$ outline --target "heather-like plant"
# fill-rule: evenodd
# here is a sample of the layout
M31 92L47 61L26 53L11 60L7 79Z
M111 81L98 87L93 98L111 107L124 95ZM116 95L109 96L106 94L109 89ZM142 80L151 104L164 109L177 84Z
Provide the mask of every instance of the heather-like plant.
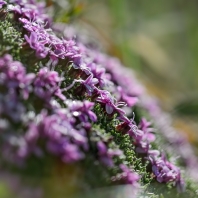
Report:
M52 19L47 15L45 2L30 0L16 0L4 1L0 0L0 93L0 136L1 158L0 162L2 174L9 178L13 175L29 181L21 184L31 185L33 179L41 189L40 193L24 194L20 195L26 197L53 197L56 192L56 197L67 196L77 196L79 192L89 197L90 190L107 187L107 193L113 186L126 187L131 191L124 190L124 197L195 197L198 179L195 168L198 163L191 147L187 140L171 127L171 118L161 111L155 100L146 94L143 87L136 79L132 71L125 68L117 59L104 54L81 40L78 32L71 38L61 35L54 27ZM46 185L52 176L53 169L62 171L65 176L72 175L73 180L78 177L78 181L73 186L72 181L53 181L54 185ZM99 195L103 197L110 197L110 193ZM54 190L59 184L63 189ZM93 197L96 191L91 191Z

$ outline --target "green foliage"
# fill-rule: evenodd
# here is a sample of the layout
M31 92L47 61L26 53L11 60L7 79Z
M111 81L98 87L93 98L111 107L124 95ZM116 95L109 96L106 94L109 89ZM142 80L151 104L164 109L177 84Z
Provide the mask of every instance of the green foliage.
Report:
M22 47L23 40L22 38L22 34L20 30L20 26L17 24L12 20L12 16L9 14L2 20L0 20L0 54L1 56L4 54L8 53L12 55L15 60L20 60L20 51Z
M13 194L11 193L9 188L5 183L1 182L0 183L0 197L5 198L9 198L13 197Z
M134 145L133 147L132 141L128 134L123 135L118 131L116 131L116 125L118 124L118 120L116 119L116 115L112 118L107 115L104 111L99 104L97 104L94 109L96 114L98 118L97 124L99 125L101 129L104 129L105 133L109 134L114 137L113 138L115 142L115 143L123 152L125 157L123 158L115 158L115 163L119 164L124 163L122 164L126 164L132 168L136 172L140 175L141 175L141 181L142 185L148 185L152 180L151 174L147 170L148 166L148 162L143 159L142 157L137 155L134 150Z

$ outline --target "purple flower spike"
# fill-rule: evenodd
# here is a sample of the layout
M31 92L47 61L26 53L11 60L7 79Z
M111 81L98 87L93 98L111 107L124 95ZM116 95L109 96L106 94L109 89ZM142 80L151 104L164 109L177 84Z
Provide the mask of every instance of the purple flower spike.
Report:
M38 73L34 74L31 73L27 74L25 68L21 63L12 60L12 56L6 55L0 59L0 126L2 137L1 142L7 141L9 146L3 144L2 148L6 147L7 151L1 153L6 157L10 158L13 163L16 160L23 162L33 155L41 157L47 152L58 157L66 163L70 163L75 162L84 158L87 151L94 135L94 142L98 160L108 167L116 166L114 170L120 172L113 178L116 180L121 180L125 183L131 184L132 187L139 187L138 182L140 178L131 168L127 166L129 162L125 156L120 156L124 163L117 165L121 161L116 159L114 165L114 157L123 154L119 149L115 150L110 148L109 140L113 140L114 134L110 137L102 136L101 131L96 132L92 131L93 123L97 121L97 116L92 110L95 104L99 103L106 113L109 118L116 116L116 120L112 119L108 119L111 122L119 123L116 129L119 133L130 135L130 142L135 148L135 152L143 158L149 160L152 167L152 171L158 182L163 183L171 182L175 184L179 191L184 191L185 185L182 179L180 170L166 159L158 150L152 150L152 143L155 139L154 130L151 125L146 119L141 118L138 127L133 119L127 118L127 115L131 115L133 106L149 111L149 115L155 119L155 124L164 134L169 143L176 146L167 149L167 153L171 153L172 150L180 150L175 154L180 156L188 168L193 175L196 171L197 162L185 142L176 136L168 126L166 117L162 116L160 108L148 100L143 93L144 90L131 71L123 67L117 59L109 57L93 49L95 47L89 49L86 44L82 44L80 36L75 39L69 39L59 38L54 32L54 26L50 26L50 20L44 12L45 6L45 2L38 2L35 0L10 0L11 5L5 6L14 16L13 19L24 27L23 34L27 43L34 53L37 58L41 58L49 66L68 65L69 62L73 66L65 69L65 74L73 83L67 87L61 90L61 83L63 79L55 72L46 67L40 69ZM69 101L61 92L67 91L73 87L76 82L81 85L68 93ZM75 96L71 97L73 93L82 95L85 101L71 101ZM0 0L0 9L6 5L6 1ZM86 101L86 99L90 99L95 102ZM128 107L122 109L125 104ZM122 147L118 141L118 146ZM67 28L63 31L67 32ZM99 125L103 123L95 123ZM91 138L87 137L91 134ZM101 138L100 142L97 138Z

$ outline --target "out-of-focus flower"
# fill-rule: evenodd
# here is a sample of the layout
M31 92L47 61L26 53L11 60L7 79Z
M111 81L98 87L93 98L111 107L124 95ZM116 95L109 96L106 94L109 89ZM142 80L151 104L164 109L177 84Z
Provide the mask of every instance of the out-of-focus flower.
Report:
M35 79L33 85L34 83L34 91L37 96L43 99L48 101L50 100L52 95L54 95L58 97L63 100L65 100L65 96L63 95L61 90L59 86L59 84L62 80L58 75L58 73L54 71L50 71L47 67L41 68L37 75Z
M2 5L6 5L8 3L2 0L0 0L0 9L4 6Z
M116 150L108 149L106 145L101 141L100 141L98 142L97 143L98 155L101 162L106 165L110 167L113 167L114 165L113 159L111 159L115 156L118 156L122 154L123 153L119 150Z

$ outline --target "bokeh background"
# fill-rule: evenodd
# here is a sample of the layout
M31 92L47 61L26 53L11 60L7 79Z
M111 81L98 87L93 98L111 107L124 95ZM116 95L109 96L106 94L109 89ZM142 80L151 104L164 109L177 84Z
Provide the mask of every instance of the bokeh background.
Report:
M198 147L198 67L198 0L187 1L183 0L152 0L148 1L142 0L70 0L73 4L69 9L66 5L66 1L60 1L57 3L57 9L61 8L62 10L56 17L56 22L63 22L68 21L77 23L84 33L109 54L118 57L126 67L132 68L136 73L138 77L146 86L149 93L158 97L163 109L173 116L174 126L182 130L187 136L192 144ZM68 17L63 13L72 13L74 17Z

